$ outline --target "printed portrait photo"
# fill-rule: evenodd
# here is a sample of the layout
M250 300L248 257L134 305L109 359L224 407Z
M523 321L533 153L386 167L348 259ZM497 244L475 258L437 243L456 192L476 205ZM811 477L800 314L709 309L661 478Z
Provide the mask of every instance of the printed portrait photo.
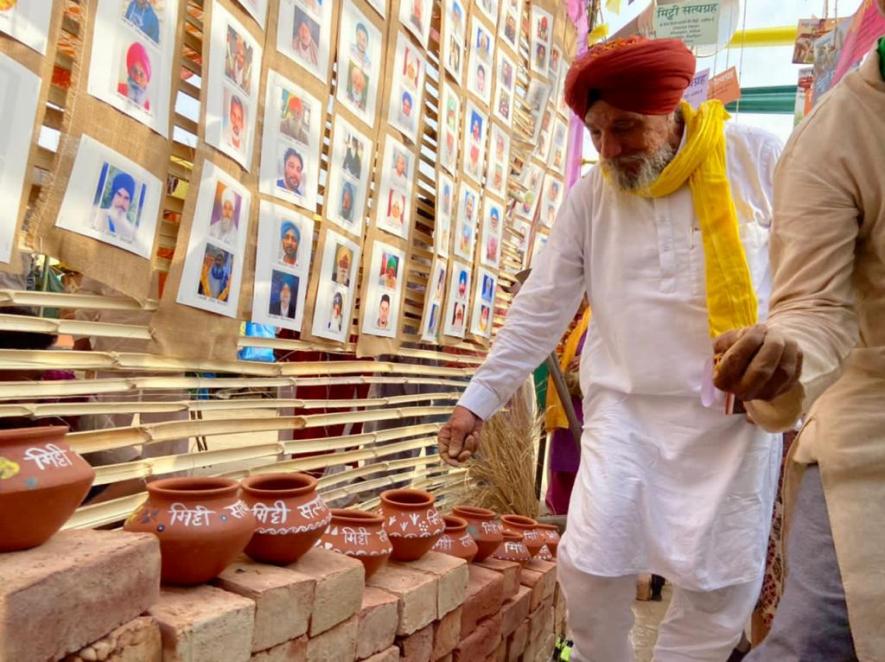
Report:
M203 297L221 302L227 302L229 298L231 289L234 265L234 256L231 252L213 244L206 242L201 273L196 292Z
M276 187L282 191L301 197L305 195L305 181L307 174L305 170L305 160L301 153L294 147L288 147L284 145L281 146L282 154L279 164L279 176L276 182Z
M246 125L249 120L248 115L248 105L242 100L245 96L224 88L224 104L225 112L223 118L223 133L225 142L229 147L237 152L242 153L246 151Z
M331 332L337 334L341 333L345 330L343 308L344 310L344 298L347 294L337 288L331 298L330 308L328 315L327 329Z
M375 324L375 328L382 330L386 330L390 328L391 322L390 316L391 310L391 298L388 293L384 293L379 298L377 318Z
M236 246L240 212L242 200L240 195L220 181L216 185L216 190L211 215L209 231L209 237L230 246Z
M395 146L393 149L393 157L391 161L391 165L393 169L393 180L395 185L404 187L408 186L409 180L411 156L408 152Z
M346 288L350 286L350 275L351 267L354 262L354 254L353 250L343 243L339 243L335 249L335 255L334 268L331 281Z
M273 270L271 278L271 293L268 314L275 317L282 317L290 319L295 319L297 312L297 306L299 287L299 279L296 275L281 271Z
M159 45L161 40L161 17L157 12L154 6L156 0L124 0L123 5L125 8L123 18L132 26L155 44Z
M400 256L390 253L383 253L382 255L380 272L378 276L378 285L394 290L397 286L397 281L399 269Z
M315 18L299 7L295 5L292 38L292 51L297 61L303 62L310 68L318 67L320 54L320 24Z
M301 98L287 89L282 90L280 126L280 132L297 142L308 145L310 139L311 109Z
M402 229L405 223L406 195L396 190L390 190L388 196L386 218L388 226L395 230Z
M360 111L366 111L368 100L368 87L371 80L365 70L355 62L351 61L348 66L346 89L346 95L347 101Z
M141 42L135 41L125 47L125 53L121 59L121 69L118 80L117 93L131 103L147 112L151 112L151 93L157 85L151 85L153 68L148 50Z
M481 183L481 178L484 166L485 152L486 118L473 103L468 102L465 117L467 124L467 131L464 138L464 144L463 166L464 172L478 184Z
M335 116L333 124L332 139L327 186L325 193L326 201L324 212L328 220L354 234L361 234L365 215L366 198L368 190L369 171L372 161L373 142L341 116Z
M105 162L102 167L94 199L93 229L105 236L130 245L136 238L145 199L146 187L127 172Z
M345 132L344 140L345 152L342 163L342 167L345 172L352 177L358 179L362 178L363 166L363 158L366 150L364 141L354 133Z
M299 267L299 246L301 242L301 231L297 224L289 220L283 220L280 225L280 233L279 262L289 267Z
M247 94L251 93L251 86L253 51L252 46L247 43L243 35L236 31L233 26L228 25L226 36L226 51L224 65L224 74L226 78L241 88Z
M356 196L356 188L352 182L348 181L344 181L341 186L341 196L338 207L338 214L340 218L349 224L354 222L354 212Z

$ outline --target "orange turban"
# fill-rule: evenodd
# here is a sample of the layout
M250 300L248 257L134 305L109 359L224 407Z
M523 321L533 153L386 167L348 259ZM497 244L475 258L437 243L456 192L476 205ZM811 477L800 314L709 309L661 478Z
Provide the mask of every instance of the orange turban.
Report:
M694 76L696 61L690 50L679 39L648 39L638 35L624 39L617 39L596 45L574 62L568 72L565 83L565 101L578 117L583 119L593 101L603 100L622 110L647 115L666 115L675 110Z

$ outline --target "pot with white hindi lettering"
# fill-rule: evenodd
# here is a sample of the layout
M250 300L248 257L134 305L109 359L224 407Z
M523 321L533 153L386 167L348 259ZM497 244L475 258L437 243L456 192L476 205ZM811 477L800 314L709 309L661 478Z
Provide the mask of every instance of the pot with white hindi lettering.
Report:
M95 476L95 470L63 441L69 429L65 426L43 426L39 427L13 429L0 431L0 552L23 550L41 545L59 530L86 496Z
M310 549L322 535L331 519L331 514L323 499L316 493L317 479L302 473L274 473L254 476L244 479L241 483L244 501L251 510L257 521L257 529L245 550L246 554L257 561L279 565L288 565L294 562Z
M167 584L192 585L204 583L217 576L248 544L256 529L256 520L249 508L238 498L239 484L234 480L226 478L196 477L163 479L147 484L148 498L126 521L124 529L128 531L153 533L159 538L162 558L162 581Z

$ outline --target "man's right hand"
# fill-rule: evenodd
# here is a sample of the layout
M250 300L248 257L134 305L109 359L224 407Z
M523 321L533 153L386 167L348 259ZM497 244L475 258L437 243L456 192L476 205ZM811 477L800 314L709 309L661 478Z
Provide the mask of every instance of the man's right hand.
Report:
M452 466L458 466L469 459L478 450L479 442L479 436L483 423L480 418L464 407L456 406L449 420L440 430L438 435L439 453L441 459Z

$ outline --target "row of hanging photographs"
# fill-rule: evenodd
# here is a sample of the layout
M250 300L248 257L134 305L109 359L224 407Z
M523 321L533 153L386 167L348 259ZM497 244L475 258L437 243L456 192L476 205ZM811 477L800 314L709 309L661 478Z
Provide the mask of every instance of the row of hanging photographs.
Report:
M275 200L259 199L256 265L252 307L252 321L301 331L312 262L326 110L321 90L331 84L333 32L337 22L338 83L323 207L323 240L317 246L320 263L310 334L339 342L348 339L361 257L375 149L379 156L371 215L377 229L363 276L366 286L361 334L397 337L415 192L425 73L433 0L401 0L398 11L402 27L387 55L375 11L386 18L386 1L369 0L366 7L353 0L280 0L276 50L310 74L300 86L273 69L267 72L257 191ZM440 336L490 335L510 169L510 130L516 90L516 51L522 6L520 0L476 0L470 13L459 0L444 0L440 60L449 76L441 85L435 250L421 331L422 339L433 342ZM87 92L168 138L178 0L97 0ZM165 188L159 177L84 133L55 225L151 260ZM227 171L206 160L201 171L185 261L176 298L178 303L236 318L255 194ZM210 41L203 91L205 142L251 171L258 111L263 47L244 23L249 19L215 0L203 37ZM529 107L538 120L535 138L540 150L524 170L522 184L528 192L512 211L526 239L536 213L548 228L562 199L567 124L550 99L560 99L565 65L561 46L553 43L553 15L533 5L531 15ZM13 142L30 136L41 81L7 56L0 56L0 80L11 153L27 153L28 145ZM38 51L45 48L51 2L22 0L0 12L0 29ZM378 93L385 57L392 58L390 93L384 116ZM263 28L267 18L267 0L242 0L240 4ZM0 232L0 262L15 239L14 232ZM8 165L0 175L7 182L21 176ZM499 24L499 40L489 26Z

